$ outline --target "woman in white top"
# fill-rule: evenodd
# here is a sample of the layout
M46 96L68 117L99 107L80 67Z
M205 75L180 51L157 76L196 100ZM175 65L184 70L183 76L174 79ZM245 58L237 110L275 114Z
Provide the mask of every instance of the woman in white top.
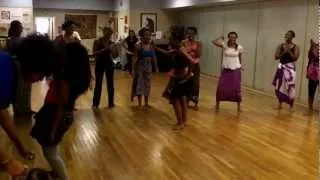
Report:
M216 109L219 110L219 106L221 101L228 101L237 103L238 111L239 113L241 111L240 106L242 98L241 97L241 67L242 59L243 47L236 42L238 35L236 32L228 32L228 40L225 44L223 36L213 41L213 44L223 49L223 53L222 70L217 89L216 96Z

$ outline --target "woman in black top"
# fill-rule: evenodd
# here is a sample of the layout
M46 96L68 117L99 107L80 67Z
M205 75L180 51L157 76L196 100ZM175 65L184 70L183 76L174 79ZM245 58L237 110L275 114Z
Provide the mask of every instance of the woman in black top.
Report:
M181 43L184 37L184 28L180 26L175 26L171 28L171 35L170 46L172 48L168 51L157 48L157 50L165 54L172 56L172 68L169 73L170 79L168 85L165 90L164 95L168 97L175 111L175 114L177 118L177 123L173 130L179 130L184 128L187 118L187 96L189 92L190 88L190 79L193 75L189 68L189 63L192 58L187 52L181 45Z
M273 81L273 85L275 86L275 93L278 99L279 103L279 109L283 108L282 107L282 103L287 103L290 107L291 111L292 110L295 98L295 89L296 73L296 69L295 62L298 60L299 56L299 47L294 42L293 44L293 39L295 36L295 32L291 30L289 30L285 35L285 42L279 45L275 54L275 60L279 60L280 62Z
M129 73L132 74L132 65L133 53L135 49L135 46L138 41L138 39L135 34L134 30L129 30L129 36L122 42L122 46L127 50L126 54L127 58L127 64L125 66L125 70L128 70Z

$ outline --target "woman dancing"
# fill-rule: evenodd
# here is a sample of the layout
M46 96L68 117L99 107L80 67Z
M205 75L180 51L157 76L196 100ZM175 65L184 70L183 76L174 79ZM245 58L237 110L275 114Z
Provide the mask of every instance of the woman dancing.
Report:
M172 69L169 73L170 77L169 83L165 90L168 95L168 97L174 109L177 120L177 123L173 130L178 130L183 129L186 123L187 119L187 97L190 85L190 78L192 77L192 73L189 67L189 63L192 58L181 45L181 43L184 37L184 26L175 26L171 28L170 50L168 51L159 48L155 48L159 51L165 54L172 56Z
M135 34L134 30L129 30L129 36L122 42L122 46L127 50L126 54L127 60L127 64L125 66L125 70L129 70L128 71L131 76L132 72L132 64L133 56L133 52L135 49L136 44L138 41L138 39Z
M156 64L156 61L155 48L151 40L151 32L147 29L143 29L141 32L141 42L137 44L137 46L135 52L135 59L136 59L134 63L134 74L132 88L131 100L133 101L134 97L138 96L138 102L140 108L142 105L142 96L144 96L145 107L150 107L149 104L149 98L151 87L151 85L152 63Z
M223 36L213 41L213 44L223 49L222 72L219 81L216 94L216 110L218 111L220 107L220 101L229 101L237 103L237 109L239 113L241 110L241 106L240 108L242 98L241 97L241 71L242 59L243 47L237 43L238 34L235 32L228 32L228 42L224 44L224 38Z
M313 111L313 102L314 104L315 93L319 83L319 44L315 43L311 38L310 43L310 47L308 55L308 60L309 58L307 69L308 88L308 97L309 112L312 113Z
M201 46L200 42L196 41L195 37L197 34L197 29L194 27L188 27L187 30L187 39L186 39L182 42L183 46L191 57L192 57L192 61L190 61L190 66L191 70L194 75L192 79L192 87L190 92L188 95L188 105L189 107L189 102L192 101L194 102L194 110L198 110L199 93L200 83L200 63L199 65L201 54Z
M275 60L280 60L273 82L273 84L275 87L275 93L278 99L279 103L278 109L282 109L282 102L287 103L290 107L290 109L292 112L294 103L295 95L296 68L295 63L298 60L300 52L299 51L299 47L295 44L292 41L295 36L295 32L291 30L289 30L285 35L285 43L283 43L279 45L275 54Z
M52 70L53 74L53 80L50 82L49 89L46 96L44 104L40 110L35 116L35 124L32 129L31 136L36 139L41 146L45 157L52 169L52 176L56 177L62 180L68 179L67 172L64 162L58 151L58 146L62 140L64 135L70 127L73 121L73 108L75 100L88 89L90 82L90 70L88 53L85 47L84 47L78 42L66 44L64 54L60 60L58 55L55 59L55 63L51 66L56 68ZM28 48L25 48L24 53L27 53ZM52 44L52 49L54 49Z

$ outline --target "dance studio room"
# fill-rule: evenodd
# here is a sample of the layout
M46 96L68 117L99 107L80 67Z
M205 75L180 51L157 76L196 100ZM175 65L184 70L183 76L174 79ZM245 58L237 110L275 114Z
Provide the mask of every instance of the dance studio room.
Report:
M317 0L80 0L0 0L0 180L254 180L315 180L319 178L320 153L318 144L320 95L319 90L319 22L320 4Z

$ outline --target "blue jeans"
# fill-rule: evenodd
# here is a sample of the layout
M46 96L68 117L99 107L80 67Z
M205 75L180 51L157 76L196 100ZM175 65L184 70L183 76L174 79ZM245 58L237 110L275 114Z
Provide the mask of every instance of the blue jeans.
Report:
M51 167L54 174L55 174L62 180L68 180L66 167L62 158L58 150L58 146L56 145L52 146L42 147L43 153L47 161Z

